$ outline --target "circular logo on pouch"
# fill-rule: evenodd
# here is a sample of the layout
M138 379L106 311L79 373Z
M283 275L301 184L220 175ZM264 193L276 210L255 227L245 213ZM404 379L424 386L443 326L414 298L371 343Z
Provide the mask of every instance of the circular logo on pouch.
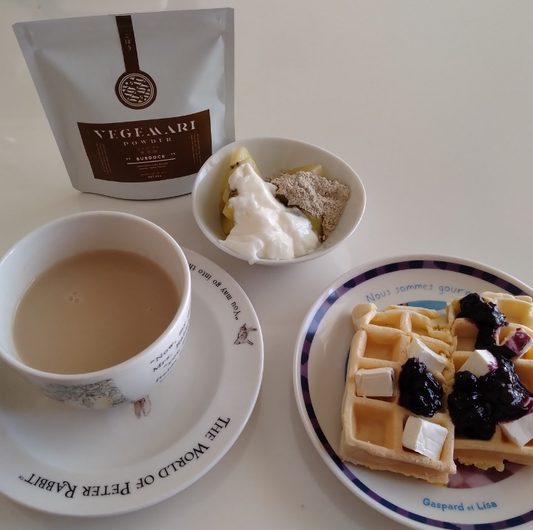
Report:
M126 106L133 109L142 109L151 105L155 99L157 94L156 86L152 78L147 74L143 72L125 72L118 80L115 87L116 94L120 101Z

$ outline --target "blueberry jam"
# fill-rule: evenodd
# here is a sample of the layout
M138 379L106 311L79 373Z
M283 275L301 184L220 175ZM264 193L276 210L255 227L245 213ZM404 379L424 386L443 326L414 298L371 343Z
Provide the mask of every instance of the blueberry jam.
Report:
M417 358L410 358L403 365L398 379L399 391L399 404L415 414L427 417L431 417L442 407L443 389L432 373L427 370L426 365Z
M505 315L498 310L496 304L485 300L478 293L471 293L460 300L460 311L456 318L466 318L474 322L478 328L478 334L475 346L476 349L486 349L495 344L495 333L499 327L507 325Z
M497 423L518 419L530 411L533 403L533 396L523 385L515 372L513 362L506 358L498 356L494 348L488 348L498 359L498 368L482 376L478 377L467 371L457 372L452 393L448 396L448 407L451 418L455 426L456 436L475 439L488 440L493 436Z
M492 414L492 410L489 402L482 396L478 390L478 378L470 372L464 371L456 373L453 391L448 398L448 408L450 415L455 427L455 436L460 437L487 440L491 438L495 431L496 422Z

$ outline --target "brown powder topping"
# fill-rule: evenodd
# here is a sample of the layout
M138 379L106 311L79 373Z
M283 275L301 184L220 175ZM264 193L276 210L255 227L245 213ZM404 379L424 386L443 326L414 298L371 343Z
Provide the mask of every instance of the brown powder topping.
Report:
M350 196L350 187L338 181L327 178L308 171L299 171L293 174L282 174L271 177L269 181L277 187L276 196L283 196L286 200L287 206L292 207L296 206L308 214L321 220L322 224L322 241L325 241L337 226L344 211L347 202Z

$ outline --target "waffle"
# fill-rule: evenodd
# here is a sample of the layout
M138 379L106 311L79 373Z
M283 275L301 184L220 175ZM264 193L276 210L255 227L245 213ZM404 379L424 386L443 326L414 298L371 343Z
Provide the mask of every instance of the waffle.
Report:
M377 305L370 303L356 305L352 312L352 322L355 330L360 329L368 329L375 326L395 328L412 336L424 337L427 342L432 342L438 353L452 352L454 347L454 339L450 332L448 317L434 310L420 307L391 305L381 312L377 311Z
M439 459L433 459L406 449L402 445L402 436L406 420L413 414L398 404L398 391L391 397L366 397L357 395L355 375L359 369L392 368L397 381L402 366L408 358L407 349L411 341L417 338L436 353L445 354L449 361L442 373L435 376L447 390L453 382L453 364L451 360L454 342L445 318L432 310L399 306L393 306L382 312L378 312L375 304L362 304L355 307L352 313L352 320L356 331L351 344L342 409L342 429L339 456L344 460L378 470L389 470L435 483L447 483L449 474L455 473L456 467L453 459L454 429L447 412L438 412L425 420L443 426L448 432Z
M454 457L460 462L467 465L473 465L481 469L486 469L493 467L499 471L503 470L506 461L533 466L533 441L528 442L523 448L518 446L508 438L502 428L497 424L494 436L488 441L455 437ZM514 297L506 294L486 292L480 294L483 298L496 304L501 312L505 314L508 325L500 328L497 332L496 340L499 345L519 327L533 338L533 305L531 297L525 296ZM459 298L448 304L448 316L452 334L456 339L457 345L452 357L455 370L459 370L473 352L478 332L477 327L470 321L464 318L457 318L459 311ZM523 384L529 391L533 393L533 348L530 348L521 358L514 360L515 371Z
M497 424L494 436L489 441L455 437L453 424L445 407L426 421L438 423L449 431L439 459L434 460L406 449L402 445L402 432L408 417L413 414L398 403L398 391L392 397L372 397L358 396L355 374L361 369L391 367L397 382L402 366L407 359L407 347L416 337L436 353L444 355L449 361L441 374L435 374L446 395L452 392L455 374L473 353L478 334L477 325L465 318L458 318L460 310L460 298L448 303L445 315L433 310L407 306L391 306L380 312L373 303L359 304L352 310L352 321L355 331L350 350L342 409L342 430L339 454L343 460L375 469L392 471L438 483L447 483L448 475L455 472L454 460L483 469L494 468L502 472L506 461L533 466L533 439L521 448L508 438L504 430ZM500 327L495 334L495 342L500 345L519 328L533 338L533 301L531 297L489 292L480 294L487 301L493 302L505 316L508 325ZM518 359L513 360L515 371L526 388L533 393L533 346Z

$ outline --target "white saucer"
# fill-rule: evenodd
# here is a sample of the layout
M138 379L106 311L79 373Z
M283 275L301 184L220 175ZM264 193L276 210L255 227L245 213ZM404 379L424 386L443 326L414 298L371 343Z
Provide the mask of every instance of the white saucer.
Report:
M40 511L70 516L91 517L125 513L155 504L183 490L210 470L233 445L250 417L260 389L263 370L263 342L261 329L255 311L243 290L226 272L206 258L186 249L192 276L192 312L191 325L184 350L173 371L142 407L130 405L111 411L77 410L46 398L3 364L0 369L0 492L15 501Z
M533 290L509 275L486 266L460 259L435 256L410 256L378 262L349 271L333 283L317 300L305 318L297 339L294 367L294 383L297 405L306 430L319 454L342 483L365 502L380 512L404 525L418 529L443 528L458 530L493 530L516 527L522 530L533 528L533 497L528 494L533 478L533 468L507 464L504 472L490 470L486 472L461 465L457 474L450 477L448 487L437 486L401 475L347 464L341 461L337 454L341 430L341 410L347 357L354 332L350 313L355 304L373 302L382 310L388 305L410 303L439 310L445 308L445 301L462 297L471 292L495 291L533 296Z

